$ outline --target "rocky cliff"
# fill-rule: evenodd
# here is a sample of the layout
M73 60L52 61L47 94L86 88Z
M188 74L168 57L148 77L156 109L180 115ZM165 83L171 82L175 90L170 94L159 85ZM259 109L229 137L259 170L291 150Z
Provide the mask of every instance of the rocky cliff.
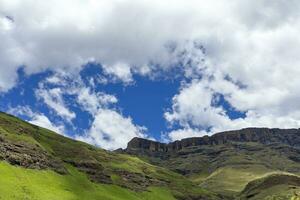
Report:
M175 152L183 149L188 147L206 145L217 145L229 143L234 142L257 142L263 144L268 144L277 143L286 144L290 146L300 147L300 129L279 129L257 128L248 128L234 131L230 131L218 133L211 136L197 137L183 139L179 141L175 141L168 144L158 142L140 138L134 138L129 142L125 151L127 152L146 151L161 153L168 152Z

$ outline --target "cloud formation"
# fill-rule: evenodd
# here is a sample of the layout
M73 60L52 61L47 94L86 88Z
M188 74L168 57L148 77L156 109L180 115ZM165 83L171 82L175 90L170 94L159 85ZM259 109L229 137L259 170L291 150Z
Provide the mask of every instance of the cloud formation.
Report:
M48 89L49 88L44 88L43 84L40 84L40 88L35 91L37 98L42 100L47 106L55 111L59 116L63 118L69 122L76 117L76 114L72 111L68 109L64 102L63 95L63 91L59 87Z
M87 129L83 132L71 134L70 137L96 145L106 149L113 150L119 148L125 148L128 141L134 137L148 137L146 133L147 129L146 128L135 124L129 116L124 116L117 108L115 104L119 101L116 96L102 92L98 92L90 82L86 83L82 80L80 76L74 76L63 73L55 73L39 83L39 88L36 89L36 95L38 99L46 104L53 112L53 114L61 118L61 119L69 124L76 126L72 121L78 116L71 110L75 107L78 108L92 116L89 119L91 123ZM30 121L31 123L38 124L37 121L44 127L46 126L46 120L41 116L34 115ZM77 117L83 117L81 115Z
M142 137L144 138L148 136L145 134L146 128L135 125L134 124L131 118L122 116L123 115L113 110L105 109L100 109L96 114L93 122L91 127L85 135L77 135L75 138L82 141L99 146L106 149L113 150L120 148L126 148L128 141L135 137Z
M37 73L47 69L76 75L85 63L92 62L101 63L104 74L109 77L106 81L118 79L126 83L134 81L134 74L146 76L163 75L177 67L184 78L179 92L173 99L173 107L164 114L170 124L178 123L182 128L179 135L184 136L183 131L191 133L198 130L207 130L203 133L249 126L261 126L300 127L300 94L299 89L300 61L299 57L300 47L300 2L296 0L287 1L281 0L268 1L236 0L229 1L219 0L204 1L194 0L187 1L179 0L168 1L148 0L107 0L99 1L63 0L40 1L26 0L0 0L0 91L5 92L17 84L17 70L22 66L27 74ZM104 105L98 100L102 94L93 94L87 89L81 93L94 96L93 103L88 104L85 96L77 97L84 107L96 117L101 113L118 119L114 110L108 112L94 104ZM245 114L244 118L231 119L224 107L217 102L220 96L230 105L231 109ZM53 101L62 105L59 99L59 91L47 91L56 94L55 99L47 98L46 93L38 93L51 108ZM71 111L59 108L60 115L70 121L74 116ZM110 103L117 102L113 97L108 97ZM128 117L123 119L128 122Z
M94 1L68 0L64 1L52 0L47 2L28 0L16 0L12 1L0 0L0 31L2 42L0 50L1 64L1 69L9 69L5 73L1 73L0 84L3 91L12 87L17 79L16 70L21 66L25 66L25 71L30 74L42 71L46 69L59 70L67 70L73 73L79 70L83 64L92 61L102 63L105 72L126 81L131 81L133 73L145 74L156 70L165 70L172 66L172 58L166 50L166 46L170 42L181 43L186 40L198 39L206 48L209 55L216 65L227 64L227 68L244 65L250 61L255 62L259 65L272 61L270 53L275 57L281 52L285 52L283 48L287 46L297 52L298 46L298 13L299 3L294 0L288 3L281 0L277 0L270 3L265 0L258 3L248 0L241 1L235 0L230 2L213 0L209 1L188 1L176 0L171 3L158 1L141 0L127 1L114 0ZM282 55L280 60L284 60L290 55ZM266 53L269 59L264 60ZM268 47L275 47L274 50Z
M27 106L21 107L23 106L17 106L19 107L11 108L8 111L8 113L19 116L25 116L29 118L28 122L35 125L48 129L60 134L64 135L65 129L65 128L62 124L58 125L55 124L50 121L48 117L43 114L38 112L34 112Z

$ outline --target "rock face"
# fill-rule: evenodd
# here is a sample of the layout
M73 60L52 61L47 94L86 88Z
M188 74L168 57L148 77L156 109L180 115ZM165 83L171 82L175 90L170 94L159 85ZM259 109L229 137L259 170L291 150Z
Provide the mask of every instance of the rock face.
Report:
M83 172L88 175L88 177L94 182L99 183L112 184L111 177L103 172L104 171L104 167L99 163L94 161L68 161L69 164L71 164L76 167L79 171Z
M128 144L127 148L123 152L147 159L152 164L157 165L187 176L202 174L210 174L220 168L227 166L236 166L244 168L256 166L273 170L286 171L292 173L298 172L300 169L300 129L278 129L256 128L248 128L240 130L218 133L211 136L188 138L166 144L145 139L137 138L132 139Z
M28 168L37 169L51 169L61 174L66 174L67 172L62 162L59 160L50 155L38 145L31 144L23 142L19 142L7 140L1 137L0 138L0 162L1 160L5 160L8 162L13 165L17 165Z
M198 137L188 138L184 139L167 144L140 138L134 138L129 142L125 151L127 152L146 151L161 154L165 152L171 153L176 152L185 148L194 146L209 145L217 145L224 144L232 142L257 142L263 144L280 143L285 144L296 147L300 147L300 129L278 129L256 128L249 128L245 129L218 133L211 136Z

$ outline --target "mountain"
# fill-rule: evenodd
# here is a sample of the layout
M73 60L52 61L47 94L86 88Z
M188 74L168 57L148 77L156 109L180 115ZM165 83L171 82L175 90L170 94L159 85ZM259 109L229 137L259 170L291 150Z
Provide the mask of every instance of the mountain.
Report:
M70 139L43 128L30 124L10 115L0 112L0 200L62 200L119 200L127 199L131 200L150 199L160 200L177 199L222 199L214 193L207 191L183 176L170 170L147 163L136 157L128 155L108 151L77 141Z
M267 174L274 172L287 172L297 175L300 171L300 129L278 129L256 128L248 128L240 130L224 132L215 134L211 137L207 136L196 138L189 138L167 144L157 142L139 138L135 138L130 141L124 152L128 154L135 155L148 162L154 165L160 166L183 175L207 190L215 192L231 198L238 195L248 183Z
M300 185L299 177L300 169L300 129L281 129L251 128L220 133L210 136L195 138L189 138L167 144L140 138L133 138L128 144L127 149L110 152L63 136L43 128L30 124L10 115L0 112L0 200L26 199L31 200L108 200L138 199L159 200L177 199L181 200L256 199L299 199Z

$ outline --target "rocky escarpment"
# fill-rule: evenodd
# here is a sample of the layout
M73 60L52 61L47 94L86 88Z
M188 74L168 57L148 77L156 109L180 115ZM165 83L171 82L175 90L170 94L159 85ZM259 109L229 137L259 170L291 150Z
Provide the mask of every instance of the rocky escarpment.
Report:
M243 166L246 168L250 166L260 166L264 168L275 170L286 171L294 173L300 170L300 129L278 129L256 128L248 128L240 130L218 133L211 136L188 138L167 144L157 142L145 139L135 138L130 141L124 152L144 158L146 157L149 162L155 165L161 166L181 174L189 176L195 174L210 174L214 171L225 166Z
M211 136L198 137L188 138L177 141L167 144L149 140L140 138L134 138L129 142L127 147L125 151L127 152L146 151L154 153L162 154L166 152L170 153L179 151L185 148L194 146L209 145L218 145L225 144L233 142L257 142L263 144L268 144L277 143L286 144L290 146L296 147L300 147L300 129L279 129L257 128L248 128L244 129L235 131L230 131L218 133Z

